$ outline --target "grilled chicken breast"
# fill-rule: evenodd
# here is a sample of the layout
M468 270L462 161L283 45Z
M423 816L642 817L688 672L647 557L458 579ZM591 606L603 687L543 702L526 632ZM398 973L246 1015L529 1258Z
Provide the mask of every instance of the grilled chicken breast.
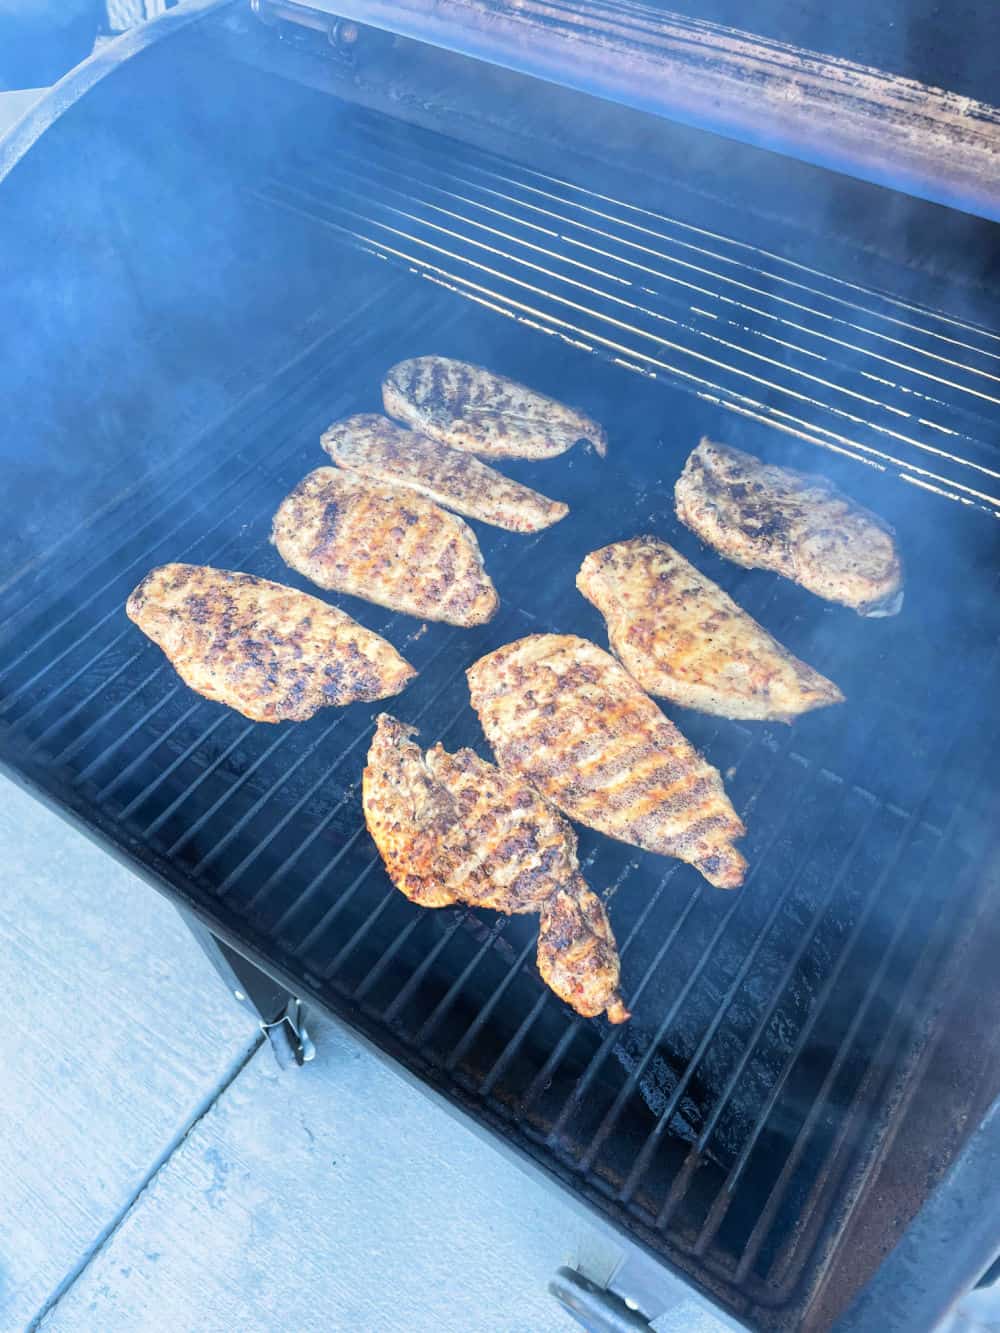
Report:
M668 544L652 536L643 536L604 547L586 556L576 579L578 590L605 616L611 649L644 690L691 708L731 718L787 720L808 710L844 701L835 685L787 651L717 585L701 573Z
M221 701L254 721L306 720L323 706L375 700L399 693L416 673L388 642L336 608L300 591L244 573L173 563L152 570L128 598L126 613L149 638L159 645L187 685L210 700Z
M337 465L369 478L411 488L447 508L464 515L515 532L537 532L560 520L569 512L569 507L509 478L475 458L373 413L350 417L329 427L322 437L321 444Z
M617 991L620 966L615 940L602 902L578 874L568 887L558 889L541 905L537 960L539 973L550 989L582 1015L592 1017L605 1011L610 1022L616 1024L626 1021L630 1016Z
M273 520L272 539L286 563L321 587L348 593L413 616L465 626L484 624L495 614L500 601L486 572L476 536L464 521L411 490L366 480L351 472L325 466L310 473L281 504Z
M460 827L473 856L473 862L465 861L450 882L468 884L481 872L483 881L476 888L462 890L463 894L471 892L473 903L505 913L536 912L553 891L553 884L568 884L577 872L576 836L569 825L526 780L500 770L467 748L449 755L440 744L428 751L425 760L428 771L452 799Z
M753 455L703 439L689 457L675 488L676 515L710 546L739 565L775 571L826 599L852 608L865 617L896 615L902 604L902 568L892 529L879 517L851 500L823 477L763 463Z
M506 645L482 657L467 673L474 708L502 768L527 778L555 805L572 818L610 836L660 854L674 856L697 867L711 884L725 888L736 887L744 880L745 860L731 843L746 832L725 793L719 772L705 761L612 656L586 640L570 635L538 634Z
M492 457L552 458L580 441L591 444L600 456L606 455L606 432L591 418L559 402L497 374L462 361L426 355L401 362L389 369L383 381L383 403L389 415L419 431L456 449Z
M587 1017L606 1010L612 1023L629 1018L618 993L619 960L606 914L579 874L574 831L525 780L495 768L467 748L450 755L439 745L424 755L414 739L415 729L383 713L379 718L363 775L363 804L367 826L394 885L415 903L433 907L462 903L509 913L542 912L538 953L539 971L555 993Z

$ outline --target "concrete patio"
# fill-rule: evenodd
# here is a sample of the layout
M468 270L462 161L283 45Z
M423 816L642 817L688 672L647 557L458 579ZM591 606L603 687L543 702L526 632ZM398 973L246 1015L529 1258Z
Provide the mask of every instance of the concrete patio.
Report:
M7 868L0 891L0 971L9 984L9 1011L0 1042L0 1153L0 1328L83 1333L169 1329L173 1333L428 1329L547 1333L578 1327L547 1294L546 1282L586 1229L575 1210L492 1149L332 1023L314 1023L317 1059L303 1068L282 1069L254 1021L230 996L170 905L16 786L0 783L0 844Z

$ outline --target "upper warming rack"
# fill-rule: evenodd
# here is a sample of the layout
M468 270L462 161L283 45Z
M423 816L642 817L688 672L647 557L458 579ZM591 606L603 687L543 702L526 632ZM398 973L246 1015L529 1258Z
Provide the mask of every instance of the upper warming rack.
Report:
M682 385L703 400L891 472L950 498L1000 511L1000 458L993 443L1000 420L1000 334L785 259L781 255L409 128L405 143L381 120L356 113L350 134L339 135L321 161L296 160L261 188L262 197L315 218L367 250L494 310L648 375Z

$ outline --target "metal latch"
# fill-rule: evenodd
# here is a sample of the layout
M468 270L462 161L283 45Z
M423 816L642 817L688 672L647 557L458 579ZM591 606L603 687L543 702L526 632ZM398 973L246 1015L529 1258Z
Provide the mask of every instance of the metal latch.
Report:
M276 1036L285 1036L298 1066L315 1059L316 1049L306 1026L304 1006L298 997L291 997L285 1010L278 1018L270 1022L261 1022L261 1028L273 1041Z

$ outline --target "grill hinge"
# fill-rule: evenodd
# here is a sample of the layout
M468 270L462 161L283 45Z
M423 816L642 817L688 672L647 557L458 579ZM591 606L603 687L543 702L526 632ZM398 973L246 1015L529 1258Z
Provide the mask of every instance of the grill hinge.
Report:
M188 912L177 909L212 965L236 1000L254 1013L270 1042L278 1063L284 1068L293 1060L298 1066L311 1061L317 1053L305 1023L305 1009L301 1000L259 967L212 934L201 921Z
M278 1019L268 1022L261 1021L261 1027L271 1040L273 1046L277 1040L285 1039L290 1047L296 1063L301 1066L315 1058L316 1050L305 1023L305 1009L300 999L293 996L289 998L285 1011Z

